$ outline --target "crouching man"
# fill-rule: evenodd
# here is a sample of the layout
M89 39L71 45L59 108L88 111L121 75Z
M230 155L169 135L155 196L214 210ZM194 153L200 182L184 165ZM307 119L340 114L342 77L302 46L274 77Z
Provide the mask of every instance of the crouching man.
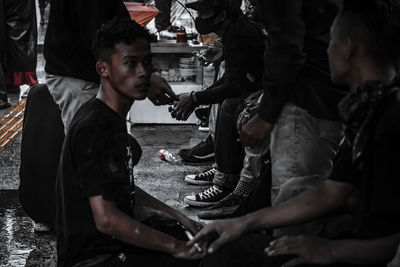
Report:
M97 96L84 104L75 115L65 139L62 151L56 186L56 223L58 266L197 266L199 261L188 261L201 255L190 256L182 230L176 225L167 229L166 225L158 223L159 227L144 224L135 219L134 210L135 205L146 206L166 214L192 233L197 232L198 224L177 211L162 203L134 185L133 166L138 163L141 156L141 148L135 139L127 133L125 118L134 101L146 98L149 86L152 67L152 59L149 42L149 33L132 20L117 19L104 24L97 32L93 47L97 62L95 67L100 77L100 87Z

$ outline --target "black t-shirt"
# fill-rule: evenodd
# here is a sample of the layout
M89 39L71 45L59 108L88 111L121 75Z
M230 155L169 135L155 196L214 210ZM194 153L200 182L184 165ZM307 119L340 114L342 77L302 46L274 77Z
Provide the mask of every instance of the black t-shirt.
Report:
M100 233L97 229L92 214L88 197L102 195L104 199L114 202L120 210L129 216L133 216L134 194L133 166L139 161L142 152L140 147L134 138L127 133L125 119L98 99L93 98L82 106L75 115L68 133L64 141L56 185L56 222L58 262L60 266L69 266L79 261L99 255L113 254L123 251L126 245L114 237Z
M46 61L45 71L49 73L62 76L66 76L99 83L99 77L95 69L95 65L96 61L91 48L97 29L103 24L115 17L122 17L129 18L129 14L122 0L51 0L51 6L48 25L44 43L44 54Z
M353 162L352 155L352 140L346 142L342 145L335 162L335 166L330 178L332 180L351 184L359 188L360 194L359 206L356 211L354 233L356 237L367 238L371 238L388 235L400 232L400 170L399 166L400 150L400 95L392 94L385 99L380 105L375 114L370 125L372 130L369 135L363 155L357 162Z

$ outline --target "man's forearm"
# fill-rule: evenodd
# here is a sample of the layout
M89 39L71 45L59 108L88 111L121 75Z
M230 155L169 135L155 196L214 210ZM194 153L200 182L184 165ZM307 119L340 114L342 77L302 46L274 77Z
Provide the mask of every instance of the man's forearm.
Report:
M377 239L369 240L344 240L332 241L332 254L334 258L335 262L345 262L357 264L370 263L382 263L390 261L395 255L398 246L400 242L400 233L395 235Z
M176 210L160 201L138 187L136 185L136 201L137 199L139 205L144 205L142 206L150 207L154 209L159 210L169 215L178 219L179 219L182 214L180 213Z
M342 205L351 191L353 186L347 184L327 181L322 185L314 189L311 189L290 200L275 207L267 208L260 210L242 217L242 223L244 223L247 232L263 229L269 229L282 226L293 225L317 218L319 216L333 209Z
M113 202L104 200L102 196L89 197L89 202L91 207L94 221L95 221L96 227L100 232L117 238L125 243L139 247L151 249L168 253L175 253L178 242L174 237L151 228L137 221L118 209Z

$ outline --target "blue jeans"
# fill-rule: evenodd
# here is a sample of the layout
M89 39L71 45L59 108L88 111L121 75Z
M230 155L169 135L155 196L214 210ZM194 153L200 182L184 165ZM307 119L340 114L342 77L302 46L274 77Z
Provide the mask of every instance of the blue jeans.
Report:
M278 120L271 134L271 140L270 147L271 151L272 175L272 182L271 203L274 206L294 197L305 190L318 186L329 177L333 167L333 160L336 154L340 142L344 135L342 123L335 121L331 121L316 118L312 116L305 110L291 103L287 103L284 107Z

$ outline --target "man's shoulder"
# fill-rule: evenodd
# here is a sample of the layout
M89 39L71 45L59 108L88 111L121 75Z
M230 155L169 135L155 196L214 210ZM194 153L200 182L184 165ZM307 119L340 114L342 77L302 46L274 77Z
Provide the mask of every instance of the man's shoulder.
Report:
M70 129L75 135L84 129L86 130L90 130L94 131L98 130L104 132L104 128L105 129L109 128L111 124L115 122L114 114L110 113L110 112L99 100L95 99L91 99L80 107L80 108L75 115L71 123Z

